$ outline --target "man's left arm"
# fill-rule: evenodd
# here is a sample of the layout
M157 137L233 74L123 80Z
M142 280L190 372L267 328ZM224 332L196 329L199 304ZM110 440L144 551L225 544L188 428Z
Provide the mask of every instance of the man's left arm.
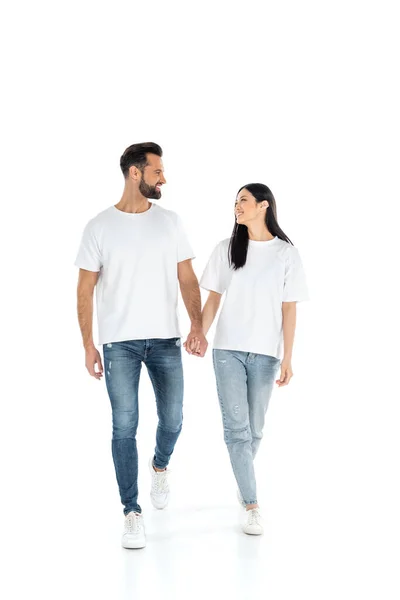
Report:
M191 323L191 329L186 341L185 347L188 352L197 356L204 357L208 344L203 332L201 310L201 298L199 286L197 278L193 270L191 259L187 259L178 263L178 278L182 297L188 313Z

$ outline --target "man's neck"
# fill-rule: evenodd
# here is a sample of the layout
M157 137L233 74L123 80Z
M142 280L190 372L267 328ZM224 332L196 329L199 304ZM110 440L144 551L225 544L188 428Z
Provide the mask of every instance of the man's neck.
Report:
M132 190L125 189L122 196L120 201L114 206L118 209L124 212L131 213L139 213L146 212L151 207L152 203L146 198L137 190L130 189Z

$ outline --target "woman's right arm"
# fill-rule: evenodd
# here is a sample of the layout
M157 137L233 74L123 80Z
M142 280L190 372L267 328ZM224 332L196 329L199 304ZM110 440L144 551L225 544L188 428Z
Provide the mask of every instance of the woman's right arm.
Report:
M202 313L202 324L204 335L206 336L214 320L218 310L222 296L223 295L210 290L208 298L203 308Z

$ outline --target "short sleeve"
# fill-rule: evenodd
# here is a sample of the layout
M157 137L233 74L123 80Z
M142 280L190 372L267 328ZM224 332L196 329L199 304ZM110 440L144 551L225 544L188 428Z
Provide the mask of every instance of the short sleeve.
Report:
M283 302L297 302L309 300L308 289L305 274L300 256L297 248L291 246L289 254L286 260L284 281Z
M221 242L216 247L212 253L201 278L199 284L203 289L216 292L222 295L226 290L230 281L232 273L228 263L228 255L224 256L224 248Z
M101 254L98 243L93 228L93 223L90 221L86 226L83 233L78 253L75 261L75 265L86 270L96 272L100 271L102 265Z
M188 259L192 259L196 257L195 256L186 234L181 218L177 214L177 261L178 263Z

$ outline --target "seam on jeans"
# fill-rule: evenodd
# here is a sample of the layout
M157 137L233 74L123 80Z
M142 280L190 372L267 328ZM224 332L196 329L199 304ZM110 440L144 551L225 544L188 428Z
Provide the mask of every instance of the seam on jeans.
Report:
M243 431L250 430L250 426L248 425L245 426L240 428L226 428L225 431L229 432L242 433Z
M218 379L216 371L216 364L215 353L214 355L215 349L213 352L213 361L216 379L216 382L217 392L223 418L224 429L225 431L225 425L227 421L226 419L226 415L223 402L218 383ZM238 358L239 362L243 365L245 371L246 379L246 386L248 392L248 375L247 368L246 364ZM249 424L248 426L250 430L250 434L251 432L250 421L249 419Z
M174 434L178 433L182 430L183 420L183 416L182 414L181 422L177 429L174 428L174 429L166 427L158 421L158 428L167 433L171 433Z
M218 378L216 368L216 362L215 355L213 352L213 357L214 369L216 378L216 382L217 394L221 410L222 417L224 429L225 429L226 419L226 417L222 399L219 388L218 382Z
M229 446L233 444L245 444L249 443L252 444L252 437L251 433L250 426L247 425L246 427L238 429L229 429L224 426L224 437L225 443ZM245 439L241 439L242 435L245 436Z
M155 375L149 369L148 365L146 364L147 369L150 381L151 381L155 397L157 410L157 415L160 420L159 408L158 406L159 402L165 404L165 401L160 399L163 395L162 386L158 386L158 381ZM179 373L181 376L182 385L181 400L179 403L183 413L184 393L184 377L183 372L182 363L181 360L177 368L181 370Z

